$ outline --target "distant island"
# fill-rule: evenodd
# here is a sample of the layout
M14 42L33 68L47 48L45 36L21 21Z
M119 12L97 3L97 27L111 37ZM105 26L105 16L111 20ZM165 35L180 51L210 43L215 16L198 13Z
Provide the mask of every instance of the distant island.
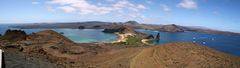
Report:
M120 27L124 25L131 27L135 29L141 29L152 30L164 32L183 32L185 31L200 32L214 34L231 35L240 35L240 33L231 32L227 31L222 31L211 29L203 28L199 28L187 26L183 26L172 24L167 25L151 24L139 24L139 23L135 21L119 22L109 22L93 21L89 21L87 22L76 22L60 23L55 23L49 24L51 23L35 24L19 25L15 26L11 26L9 27L16 28L26 29L37 28L63 28L80 29L101 29L116 28Z

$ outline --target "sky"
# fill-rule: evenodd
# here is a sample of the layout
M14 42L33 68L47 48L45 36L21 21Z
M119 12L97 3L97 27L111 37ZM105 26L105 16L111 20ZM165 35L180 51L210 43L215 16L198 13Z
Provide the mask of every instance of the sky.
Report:
M127 21L132 20L136 21L140 23L151 24L175 24L185 26L194 26L198 27L199 26L214 29L227 31L240 32L240 0L0 0L0 24L10 24L15 23L19 24L24 23L45 23L68 22L72 22L95 21L118 22L123 22Z

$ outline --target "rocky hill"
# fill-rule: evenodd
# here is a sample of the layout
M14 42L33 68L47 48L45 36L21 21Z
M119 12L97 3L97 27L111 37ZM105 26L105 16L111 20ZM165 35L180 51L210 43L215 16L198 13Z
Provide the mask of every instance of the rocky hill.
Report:
M180 42L164 44L157 45L153 46L135 47L118 47L121 46L117 44L105 43L83 43L79 44L75 43L56 32L51 30L46 30L38 32L28 35L27 40L21 40L9 43L1 41L1 48L6 51L6 65L8 68L19 67L29 68L33 67L42 68L42 67L47 68L62 68L60 67L69 68L204 68L208 67L213 68L240 68L240 58L233 56L220 52L208 47L192 43L186 42ZM18 48L6 47L7 45L18 46Z
M12 41L13 42L21 40L25 40L27 36L27 35L24 31L18 30L7 30L3 36L0 36L0 39L5 40Z
M108 33L114 33L118 35L120 37L118 41L115 42L118 43L129 43L133 42L131 43L135 45L138 44L143 44L143 45L149 41L154 40L154 36L152 35L139 32L135 31L136 30L126 25L124 26L122 26L118 28L114 27L116 28L112 28L104 29L103 32ZM147 40L143 42L142 42L143 40Z
M136 32L134 29L128 26L118 26L120 27L116 27L108 28L105 29L101 32L108 33L113 33L118 32L122 34L127 33L131 33L135 34Z

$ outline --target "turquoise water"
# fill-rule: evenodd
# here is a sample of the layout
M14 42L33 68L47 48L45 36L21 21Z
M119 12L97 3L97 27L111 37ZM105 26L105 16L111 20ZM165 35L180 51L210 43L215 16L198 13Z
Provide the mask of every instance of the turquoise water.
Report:
M160 41L154 41L150 43L157 44L167 43L176 42L191 42L207 46L211 48L213 48L219 51L234 55L239 56L240 56L240 35L228 36L223 35L211 34L195 32L179 32L175 33L163 32L159 32L160 33ZM82 29L84 30L76 29L51 29L60 33L61 32L65 33L63 35L67 37L75 42L80 43L99 42L112 42L116 40L117 40L118 36L114 34L109 34L101 32L103 30L101 29ZM158 31L153 31L140 29L136 31L138 31L142 32L156 36L156 35L158 32ZM22 29L25 31L29 34L33 32L37 32L43 30L47 30L45 29ZM0 25L0 33L3 34L8 29L7 25Z
M109 43L117 40L118 38L118 36L114 34L103 33L102 30L104 29L85 29L81 30L77 29L54 29L55 31L60 32L64 32L64 33L63 35L67 37L76 42L81 43L97 42L105 42Z
M75 42L80 43L85 43L98 42L102 42L109 43L117 40L118 38L118 36L114 34L103 33L102 30L104 29L52 29L50 30L54 30L60 33L61 32L65 33L63 35ZM46 29L20 29L23 30L28 34L33 33L31 32L36 32L44 30L48 30ZM0 33L3 34L4 34L4 32L8 29L7 25L1 25L0 28ZM9 29L13 29L15 28L11 28Z

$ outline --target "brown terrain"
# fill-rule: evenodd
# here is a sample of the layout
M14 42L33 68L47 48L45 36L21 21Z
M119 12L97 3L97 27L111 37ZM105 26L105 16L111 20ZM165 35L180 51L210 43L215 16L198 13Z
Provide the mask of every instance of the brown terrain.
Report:
M7 68L62 68L240 68L240 58L238 57L229 55L215 50L206 46L196 44L188 42L180 42L164 44L148 46L134 47L127 47L122 45L109 43L75 43L58 33L52 30L47 30L38 32L20 38L22 40L9 41L14 38L3 38L6 37L10 37L15 36L14 32L20 33L17 35L26 34L21 31L8 31L13 33L9 35L5 35L1 36L0 41L1 49L5 50L5 59Z

